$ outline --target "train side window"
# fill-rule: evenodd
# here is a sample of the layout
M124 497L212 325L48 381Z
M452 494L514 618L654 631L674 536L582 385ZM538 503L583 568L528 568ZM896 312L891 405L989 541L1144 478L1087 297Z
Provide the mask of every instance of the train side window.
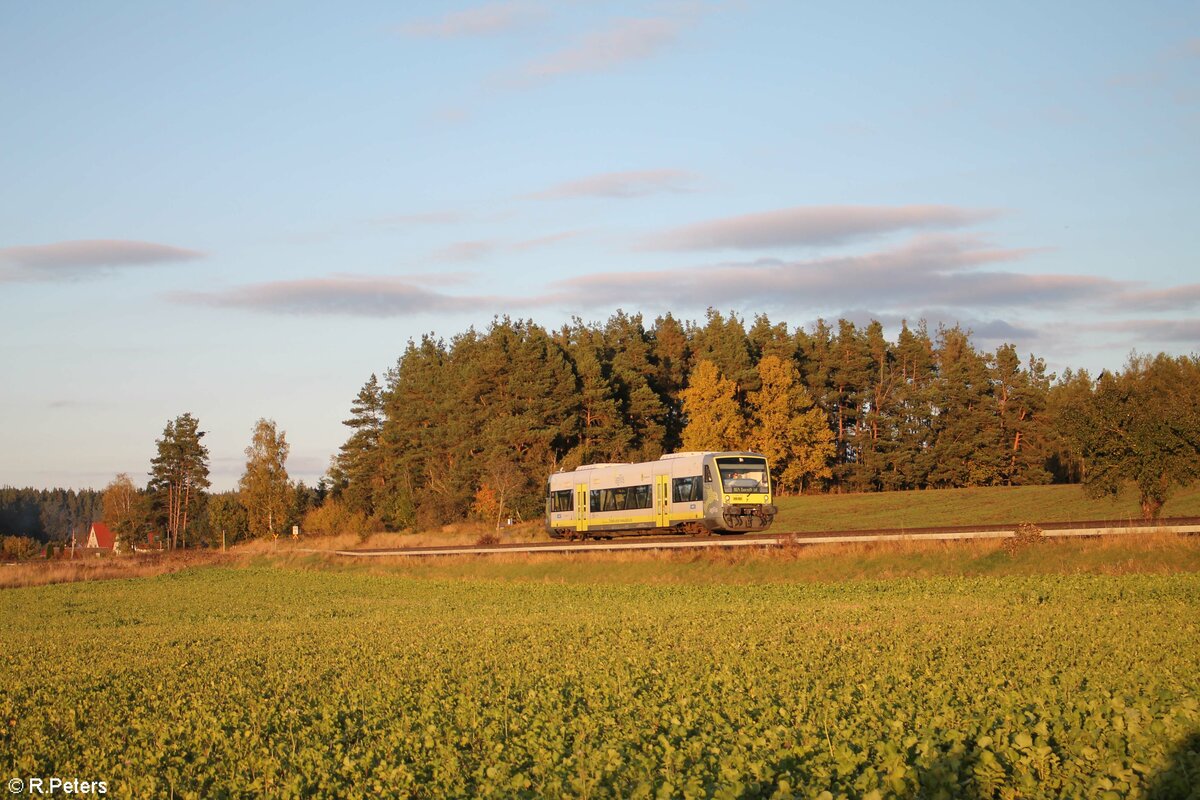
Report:
M703 469L704 475L704 483L712 483L712 476L709 465L705 464Z
M677 503L688 502L693 502L702 500L702 480L700 476L677 478L672 480L672 501Z
M596 513L601 511L601 490L590 490L590 500L589 507L591 513Z
M653 507L652 496L652 489L651 485L648 484L630 487L630 496L628 502L627 507L631 509L645 509Z
M573 491L569 490L563 490L561 491L555 491L551 493L551 512L564 512L573 511Z

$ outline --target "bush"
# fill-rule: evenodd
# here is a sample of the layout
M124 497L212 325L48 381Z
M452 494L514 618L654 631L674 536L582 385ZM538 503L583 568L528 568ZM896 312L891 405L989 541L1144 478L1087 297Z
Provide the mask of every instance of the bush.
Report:
M0 542L0 552L4 560L21 560L34 557L39 553L40 547L39 543L33 538L24 536L4 536Z
M1004 540L1003 548L1010 556L1014 557L1019 553L1028 548L1046 541L1043 530L1034 523L1020 523L1014 531L1013 536Z
M362 539L367 538L374 528L371 520L362 512L351 512L337 499L327 499L323 505L305 513L302 526L304 532L317 535L353 534Z

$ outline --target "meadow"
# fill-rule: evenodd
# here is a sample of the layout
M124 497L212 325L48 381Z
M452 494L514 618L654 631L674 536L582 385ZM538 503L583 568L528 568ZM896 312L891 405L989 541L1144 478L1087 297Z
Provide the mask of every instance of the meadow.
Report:
M258 557L150 577L11 589L0 592L0 776L61 776L105 780L116 797L917 797L1183 797L1200 771L1200 575L1195 574L1196 543L1160 536L1139 552L1134 543L1044 543L1012 558L984 544L861 548L691 557L468 559L345 566L316 556Z

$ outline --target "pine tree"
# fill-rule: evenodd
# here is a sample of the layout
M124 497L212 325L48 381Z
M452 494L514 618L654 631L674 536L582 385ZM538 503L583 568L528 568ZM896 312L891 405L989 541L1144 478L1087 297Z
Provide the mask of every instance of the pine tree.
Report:
M843 319L839 321L838 335L832 341L829 376L834 406L834 428L838 451L837 462L833 470L835 484L840 488L846 484L858 489L867 487L855 484L854 478L857 467L865 459L864 443L869 444L869 435L861 428L863 409L870 397L871 359L866 338L851 321Z
M895 434L883 453L884 462L880 477L882 488L892 490L926 488L932 463L933 418L932 389L936 375L934 347L923 320L914 331L903 321L895 349L894 371L897 381L892 400L891 422Z
M204 489L210 486L207 448L200 442L206 433L198 429L199 421L188 412L166 424L162 438L156 441L157 453L152 460L148 491L158 499L159 520L166 528L168 547L175 548L186 541L189 519L195 516L202 506Z
M750 343L752 360L757 364L766 356L775 356L786 361L794 361L799 353L798 340L788 332L787 324L783 322L772 324L766 314L755 315L754 323L747 335Z
M691 363L690 347L687 329L669 314L657 318L651 332L652 358L658 368L653 385L665 408L663 452L680 450L684 423L679 395L685 386Z
M997 442L1003 453L1000 482L1005 485L1043 484L1049 481L1050 475L1044 467L1047 460L1047 437L1044 417L1051 378L1047 376L1044 361L1030 356L1028 367L1023 369L1014 345L1006 344L999 347L991 360L993 395L996 404Z
M937 355L938 375L933 388L936 413L933 424L933 465L929 477L930 485L939 488L999 485L1005 459L997 440L991 378L986 360L975 351L970 342L968 333L956 327L939 331Z
M340 448L333 471L338 478L340 498L349 510L370 517L375 516L375 497L382 492L384 484L380 439L384 422L383 391L374 372L358 394L351 406L351 417L342 423L354 431Z
M245 470L239 482L239 498L246 510L249 530L254 534L278 537L287 521L292 498L292 488L286 469L286 461L289 451L285 432L278 431L273 420L259 419L254 428L251 444L245 450L247 458Z
M713 362L703 359L697 362L689 378L688 386L681 394L683 412L687 421L682 435L682 446L685 451L718 450L744 450L747 445L747 425L736 397L737 389L733 381L724 378Z
M570 469L582 464L623 460L628 456L634 434L624 417L608 374L611 369L602 333L578 323L568 338L571 358L577 378L579 406L577 413L579 421L578 443L563 460L562 468Z
M776 486L782 493L801 492L815 480L829 477L831 472L829 464L836 451L824 413L814 405L803 385L794 361L769 354L757 366L761 388L749 396L752 412L749 437L750 447L768 458Z
M463 451L469 444L454 438L469 433L474 420L462 421L464 410L455 408L455 404L465 401L468 389L453 375L448 348L443 341L425 334L419 344L410 340L405 351L387 377L387 384L382 397L385 417L380 436L380 467L385 482L375 499L375 512L389 529L399 529L420 524L427 526L447 521L456 505L469 499L458 492L460 486L469 486L469 482L457 478L462 471ZM455 340L472 342L478 334L469 330Z
M604 329L604 338L611 355L611 379L625 419L633 434L629 457L641 460L655 459L663 453L666 430L667 407L652 386L659 371L653 361L650 337L644 328L641 315L630 316L619 310L607 322Z
M706 314L706 322L704 326L695 330L692 343L693 358L697 361L706 359L716 365L720 373L735 384L739 401L743 399L745 392L757 389L757 374L754 369L749 339L741 319L731 312L727 318L714 309L709 307Z

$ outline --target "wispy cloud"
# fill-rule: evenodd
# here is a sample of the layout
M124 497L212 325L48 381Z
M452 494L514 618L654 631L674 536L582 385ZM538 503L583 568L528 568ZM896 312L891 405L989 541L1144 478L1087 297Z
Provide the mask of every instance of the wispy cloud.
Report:
M650 170L603 173L561 183L527 197L534 199L558 199L582 197L633 198L662 193L680 193L693 191L697 178L693 173L676 169L654 169Z
M421 288L415 281L403 278L342 275L320 278L259 283L215 291L186 291L170 293L167 298L180 303L293 315L343 315L387 318L425 314L473 311L496 304L497 298L456 296Z
M115 240L81 240L49 244L0 248L0 282L66 280L105 274L120 268L174 263L201 258L204 253L167 245L137 241Z
M897 309L934 305L952 307L1050 307L1066 302L1110 298L1128 285L1090 276L1034 275L1005 271L981 271L982 266L1022 260L1037 251L1030 249L996 248L969 236L925 235L899 246L867 254L792 261L772 259L665 270L595 274L559 281L545 298L573 307L600 307L637 304L706 307L719 297L722 303L778 308L824 308L858 305Z
M432 261L441 263L479 260L493 253L499 245L495 242L491 241L476 240L453 243L434 252L431 257Z
M889 329L898 330L903 322L914 328L923 320L932 336L940 326L951 327L958 326L971 332L975 340L990 343L1030 343L1042 337L1042 332L1036 328L999 317L978 315L958 309L928 308L902 313L891 311L882 312L863 308L856 308L829 315L827 319L845 319L863 327L876 320ZM816 320L812 320L807 327L812 328Z
M712 220L668 230L648 237L642 243L642 249L661 250L756 249L805 245L835 245L902 231L942 230L966 227L997 216L998 212L939 205L910 205L906 206L806 206Z
M616 308L702 309L716 303L727 307L828 315L832 309L871 309L873 318L962 322L987 340L1032 341L1039 332L1012 322L1011 317L1039 313L1056 315L1108 306L1138 285L1095 276L1030 274L1000 267L1028 258L1038 250L993 246L975 237L951 234L924 234L897 245L866 253L799 260L764 259L655 270L593 273L548 284L544 292L515 295L471 293L467 283L478 276L458 275L462 293L448 293L446 280L432 281L430 275L379 277L348 275L253 284L219 291L174 293L168 297L178 302L279 314L408 317L442 313L486 313L499 310L551 308L574 312ZM1200 340L1196 322L1140 323L1148 337L1174 341ZM517 250L568 236L568 232L525 242L488 244L493 247ZM1136 323L1113 323L1105 329L1116 334Z
M527 81L543 79L574 73L609 71L630 62L648 59L658 54L674 42L680 33L691 21L689 17L650 17L646 18L624 18L611 21L607 27L587 33L565 47L548 55L528 62L519 72L519 78Z
M434 251L428 259L436 263L449 263L479 260L503 251L515 251L522 252L553 245L580 236L583 231L571 230L515 242L509 242L498 240L476 240L456 242Z
M414 21L401 26L400 31L405 35L416 38L455 38L496 34L512 29L544 15L544 11L539 5L526 2L496 2L445 14L439 17Z
M1132 290L1115 299L1114 310L1131 311L1135 313L1150 311L1180 311L1187 310L1200 306L1200 285L1195 283L1161 290Z
M1129 346L1144 346L1148 342L1190 343L1195 347L1200 347L1200 319L1134 319L1080 324L1077 329L1097 334L1111 334L1123 337Z

